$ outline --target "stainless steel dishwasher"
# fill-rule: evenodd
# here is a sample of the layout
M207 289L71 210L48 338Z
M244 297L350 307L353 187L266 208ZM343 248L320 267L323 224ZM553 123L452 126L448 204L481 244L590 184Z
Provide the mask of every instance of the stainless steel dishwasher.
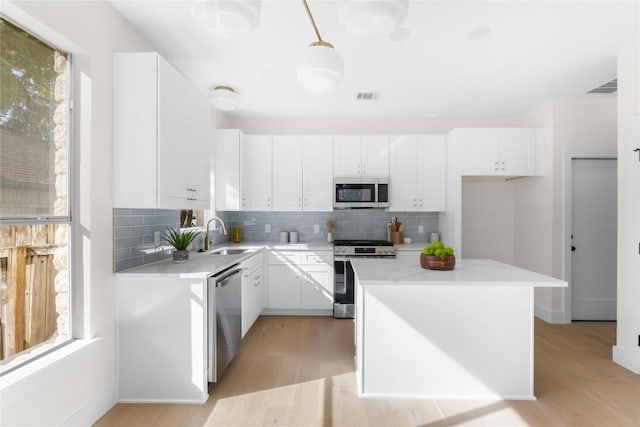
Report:
M221 379L224 372L236 354L241 342L241 274L243 270L238 263L208 278L208 381L217 382Z

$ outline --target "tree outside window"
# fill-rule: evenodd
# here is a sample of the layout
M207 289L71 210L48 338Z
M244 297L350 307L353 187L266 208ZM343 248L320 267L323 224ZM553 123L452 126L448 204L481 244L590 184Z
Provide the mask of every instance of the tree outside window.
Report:
M71 232L71 220L68 178L69 174L68 71L69 56L4 19L0 19L0 302L0 374L71 339L70 304L69 244Z

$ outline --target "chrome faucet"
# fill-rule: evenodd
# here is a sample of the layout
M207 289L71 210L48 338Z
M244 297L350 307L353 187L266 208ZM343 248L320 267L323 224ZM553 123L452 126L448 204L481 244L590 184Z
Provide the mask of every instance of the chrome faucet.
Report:
M206 228L204 245L204 249L205 251L209 250L210 244L210 234L209 230L210 224L212 221L217 220L220 222L223 234L227 236L227 230L223 220L216 216L213 216L207 223Z

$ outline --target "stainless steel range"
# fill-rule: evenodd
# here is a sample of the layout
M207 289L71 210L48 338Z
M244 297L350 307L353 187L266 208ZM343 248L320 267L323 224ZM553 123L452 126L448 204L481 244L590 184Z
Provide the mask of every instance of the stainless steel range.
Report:
M395 248L391 242L384 240L335 240L334 247L334 318L353 318L355 306L354 293L354 275L350 260L354 258L362 257L375 258L395 258Z

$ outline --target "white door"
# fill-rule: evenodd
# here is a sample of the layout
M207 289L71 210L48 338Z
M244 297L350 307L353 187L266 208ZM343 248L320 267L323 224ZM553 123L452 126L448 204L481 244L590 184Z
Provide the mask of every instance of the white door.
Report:
M617 169L615 159L572 159L572 272L571 276L572 320L616 320L616 291L617 215L617 187L616 183Z

